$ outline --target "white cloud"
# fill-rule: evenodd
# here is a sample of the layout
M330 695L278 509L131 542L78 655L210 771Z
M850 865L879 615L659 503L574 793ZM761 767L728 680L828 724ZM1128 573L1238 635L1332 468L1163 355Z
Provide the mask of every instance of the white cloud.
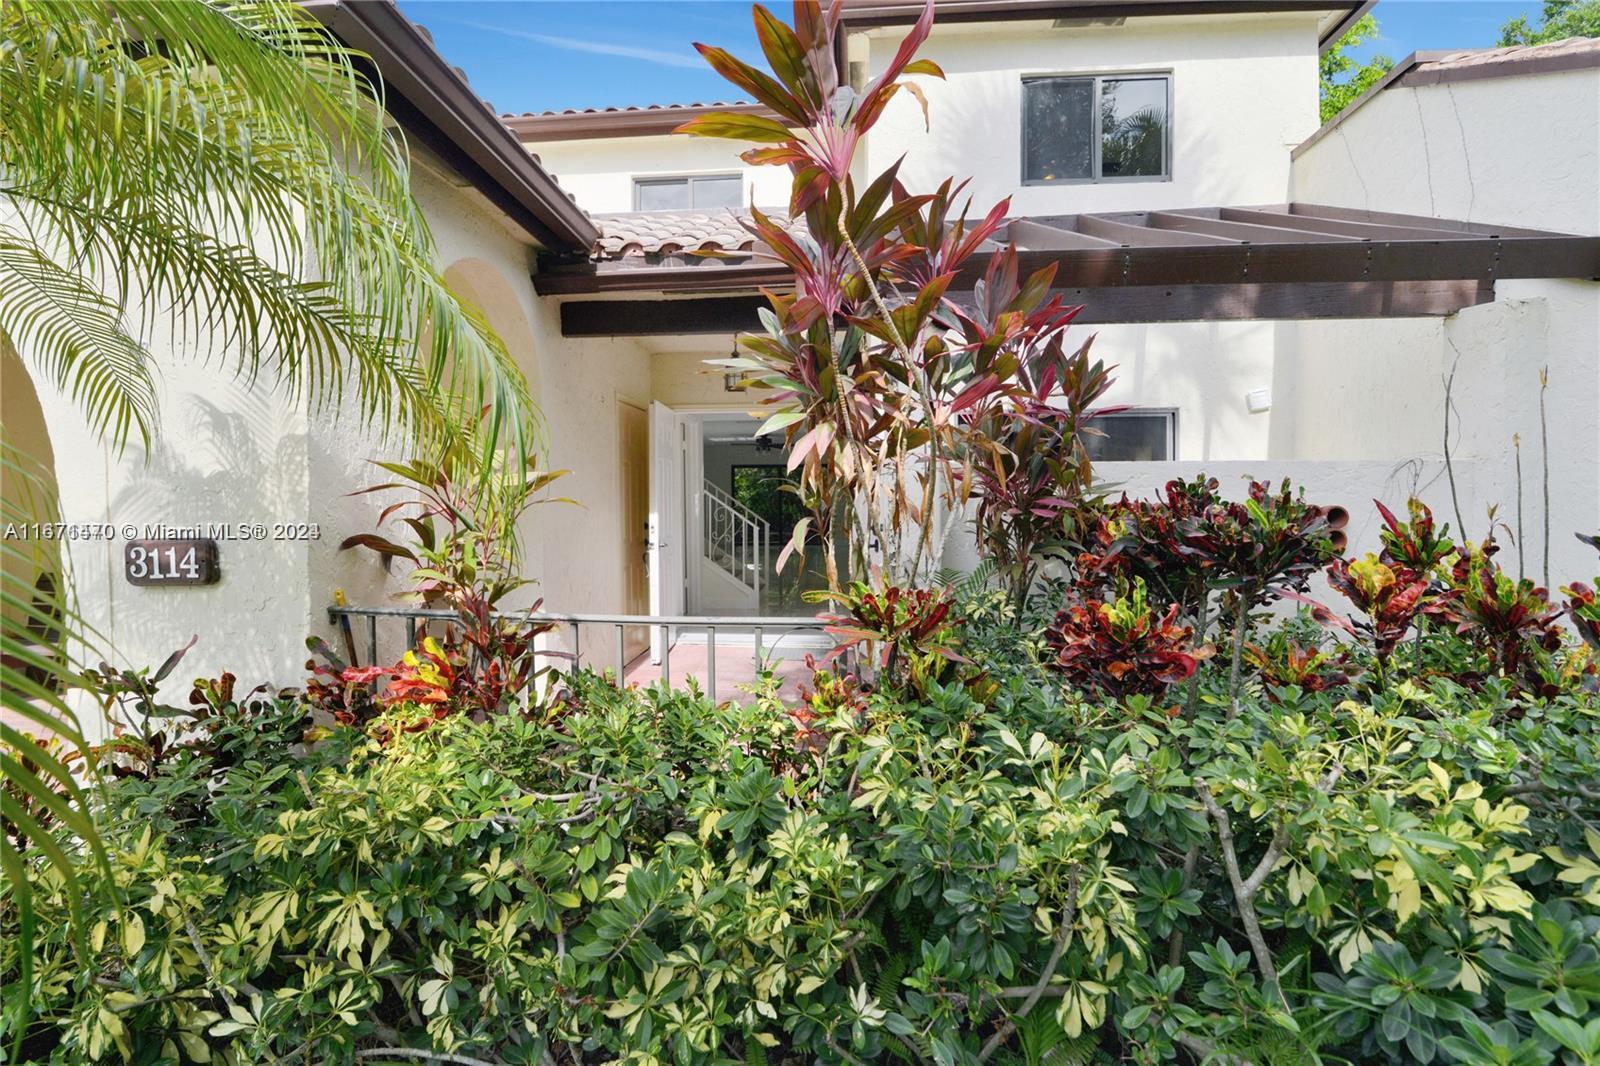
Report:
M660 65L705 70L705 61L691 51L669 51L618 44L602 41L551 35L473 21L452 19L448 21L488 32L525 39L565 50L627 58Z

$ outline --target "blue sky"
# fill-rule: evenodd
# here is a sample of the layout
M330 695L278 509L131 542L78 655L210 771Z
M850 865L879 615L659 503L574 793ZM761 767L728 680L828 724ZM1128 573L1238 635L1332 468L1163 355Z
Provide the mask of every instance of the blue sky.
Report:
M690 46L695 40L721 45L748 59L759 55L750 23L749 4L738 0L399 0L406 15L428 27L443 55L466 71L475 89L499 110L513 112L728 99L734 90L706 67ZM1519 14L1537 15L1538 0L1381 0L1375 9L1383 39L1363 47L1360 54L1382 51L1397 59L1417 49L1485 47L1495 44L1501 24Z

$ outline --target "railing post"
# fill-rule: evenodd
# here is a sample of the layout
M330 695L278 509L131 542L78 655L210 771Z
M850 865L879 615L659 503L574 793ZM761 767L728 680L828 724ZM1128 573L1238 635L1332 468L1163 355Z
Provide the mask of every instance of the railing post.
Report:
M369 656L368 666L375 666L378 660L377 627L377 616L369 613L367 617L368 627L368 634Z
M619 689L623 687L625 668L625 645L624 626L620 623L615 626L615 644L617 683Z
M714 705L717 699L716 662L716 626L707 626L707 635L708 691Z
M574 644L573 663L573 668L575 672L580 669L582 664L581 655L581 623L575 620L572 624Z
M762 666L762 656L763 628L759 625L754 628L753 635L753 661L756 671L759 672Z
M671 628L669 624L662 622L661 627L662 634L661 679L669 688L671 684L670 659L671 637Z

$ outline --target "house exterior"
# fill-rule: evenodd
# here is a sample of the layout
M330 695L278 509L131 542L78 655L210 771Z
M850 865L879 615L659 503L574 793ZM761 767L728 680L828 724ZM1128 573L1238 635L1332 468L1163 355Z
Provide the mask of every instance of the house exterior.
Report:
M873 174L897 159L912 191L968 176L976 210L1009 196L1013 221L1004 236L1029 264L1050 261L1118 382L1108 399L1132 416L1113 425L1100 475L1134 493L1204 470L1240 493L1246 477L1296 479L1314 499L1350 508L1354 549L1376 544L1373 496L1395 503L1415 492L1477 539L1489 531L1488 506L1509 529L1520 497L1526 552L1548 520L1553 579L1592 576L1595 560L1570 531L1600 529L1600 52L1590 42L1515 53L1414 56L1335 123L1317 128L1317 57L1366 7L1326 0L1265 3L943 0L925 49L949 77L925 82L931 123L903 93L864 144L862 171ZM711 104L497 117L388 2L313 0L309 6L344 40L370 53L416 161L416 188L452 283L484 310L526 373L547 421L548 466L572 470L560 489L582 506L538 506L523 525L526 565L550 611L596 615L796 613L766 582L771 545L718 496L745 470L782 461L772 441L753 441L752 398L708 368L754 320L758 285L783 284L758 258L703 262L695 250L748 246L736 210L786 202L787 172L743 165L735 143L674 137L670 130ZM82 609L129 664L153 663L200 631L185 676L222 669L288 684L298 678L304 632L334 638L326 609L338 588L354 603L390 603L395 583L371 558L336 551L343 537L372 527L379 504L346 494L370 481L365 459L404 449L337 417L315 416L200 367L167 373L166 434L149 456L108 457L65 398L32 386L6 352L6 426L26 424L53 452L64 521L122 525L256 523L306 535L223 542L221 583L183 591L132 587L122 579L120 538L70 548ZM881 70L917 4L847 0L844 70L858 84ZM1445 379L1453 373L1449 472L1443 460ZM1549 435L1550 514L1541 504L1542 434ZM970 540L958 535L945 549L950 564L971 564Z

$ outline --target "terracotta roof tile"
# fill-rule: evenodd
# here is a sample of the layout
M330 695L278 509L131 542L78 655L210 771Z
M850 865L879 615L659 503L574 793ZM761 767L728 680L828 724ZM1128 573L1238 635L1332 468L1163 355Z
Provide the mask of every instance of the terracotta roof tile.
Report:
M658 104L642 106L572 109L518 114L501 114L501 122L525 141L539 142L548 141L666 135L690 118L724 111L773 117L778 117L762 104L745 101L704 103Z
M587 115L600 115L706 109L746 107L755 106L754 102L745 100L701 102L617 106L598 108L572 108L534 112L502 113L501 119Z
M1600 38L1572 38L1538 45L1465 50L1449 53L1418 63L1415 69L1419 72L1457 70L1489 65L1508 64L1540 64L1556 57L1575 57L1591 55L1600 63Z
M670 255L700 251L754 251L756 240L740 223L750 217L747 211L724 210L697 212L635 212L593 216L602 233L596 252L599 259L614 260L638 256ZM787 219L784 211L777 209L765 212L780 220ZM799 228L799 224L789 224L791 230Z

